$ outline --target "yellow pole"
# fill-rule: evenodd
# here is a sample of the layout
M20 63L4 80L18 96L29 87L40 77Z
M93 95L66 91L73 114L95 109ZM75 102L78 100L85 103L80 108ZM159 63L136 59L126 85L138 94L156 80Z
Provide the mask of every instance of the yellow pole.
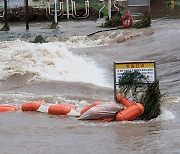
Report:
M171 10L174 10L174 4L175 0L171 0Z

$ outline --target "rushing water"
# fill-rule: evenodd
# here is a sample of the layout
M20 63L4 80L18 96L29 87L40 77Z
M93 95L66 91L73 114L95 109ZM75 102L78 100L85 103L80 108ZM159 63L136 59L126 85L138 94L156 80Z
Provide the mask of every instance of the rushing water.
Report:
M128 29L104 32L89 37L85 36L100 29L94 21L74 22L60 22L61 29L55 30L47 29L49 23L30 23L30 31L25 32L25 24L10 24L10 32L0 32L0 102L19 106L26 101L43 100L49 103L72 103L80 107L82 107L96 100L100 100L106 102L113 102L113 61L122 61L155 60L157 64L157 76L160 81L161 92L167 95L162 101L162 114L157 118L147 122L141 121L104 123L93 121L81 121L76 119L76 117L60 116L54 116L43 113L31 112L0 113L0 153L4 154L29 153L45 153L49 154L62 153L76 153L80 154L89 153L95 153L99 154L104 153L156 153L160 154L173 153L180 153L180 109L180 67L180 19L158 19L152 21L151 27L143 29ZM46 39L48 43L39 44L29 43L34 39L35 35L43 35Z
M180 62L180 19L172 20L159 19L152 22L152 26L148 28L139 30L133 29L120 30L98 33L90 37L85 36L99 29L93 21L79 22L71 22L61 23L61 28L51 33L45 28L48 24L33 24L27 38L31 40L35 32L39 34L44 33L44 36L50 43L38 44L30 43L26 41L14 38L10 38L11 41L0 41L0 70L1 74L0 81L0 98L2 103L13 104L20 106L23 102L35 100L44 100L49 103L57 103L59 102L72 103L78 106L83 106L96 100L101 100L105 102L113 102L113 71L112 67L113 61L156 60L157 64L157 75L160 82L161 91L167 95L162 102L162 113L159 117L148 122L139 121L127 122L117 122L107 123L84 121L79 121L75 117L53 116L44 113L26 113L19 111L15 113L1 113L0 118L1 123L0 132L0 152L12 154L17 152L22 153L108 153L129 153L179 153L179 145L180 123L179 119L180 87L180 71L179 66ZM11 31L7 33L1 33L1 39L13 34L20 37L24 34L23 25L19 25L19 29L12 25Z

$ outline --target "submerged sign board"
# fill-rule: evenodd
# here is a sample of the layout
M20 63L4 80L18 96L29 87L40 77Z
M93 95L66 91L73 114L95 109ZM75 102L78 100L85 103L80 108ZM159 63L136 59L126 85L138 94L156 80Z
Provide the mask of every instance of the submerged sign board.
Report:
M148 81L148 83L153 83L156 79L156 66L155 61L137 61L133 62L119 62L121 63L114 62L113 66L114 70L114 90L116 95L116 86L119 85L119 81L121 78L123 74L123 73L128 72L132 72L136 71L140 73L146 77Z

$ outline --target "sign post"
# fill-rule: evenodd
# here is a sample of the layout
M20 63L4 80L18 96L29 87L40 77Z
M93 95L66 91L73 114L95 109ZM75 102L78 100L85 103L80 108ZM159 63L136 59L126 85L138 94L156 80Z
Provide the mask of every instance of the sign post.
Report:
M148 81L148 83L153 83L156 79L156 66L155 61L136 61L134 62L121 62L119 63L115 62L113 63L114 75L114 99L116 99L117 87L119 85L119 81L121 78L123 74L123 73L130 72L128 71L133 72L135 72L136 71L140 73L146 77Z

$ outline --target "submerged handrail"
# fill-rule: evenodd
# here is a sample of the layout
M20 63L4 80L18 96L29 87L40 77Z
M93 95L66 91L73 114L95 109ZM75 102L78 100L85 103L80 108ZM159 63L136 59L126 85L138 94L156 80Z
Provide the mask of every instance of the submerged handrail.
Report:
M73 18L78 19L83 19L88 17L89 15L89 0L85 0L85 14L83 15L82 16L77 14L76 3L74 0L71 0L71 9L72 9L70 13L69 8L69 4L68 0L66 0L66 4L64 1L59 2L59 9L57 9L58 14L56 15L61 16L62 16L66 15L69 20L69 18L70 14ZM44 3L46 7L46 13L47 17L49 15L53 16L54 14L53 12L55 11L51 8L51 4L49 2L45 2L47 3ZM66 8L66 12L65 14L64 7Z
M87 18L89 15L89 0L86 0L85 3L85 14L81 16L79 15L77 15L76 8L76 2L72 0L71 0L72 8L72 16L77 19Z
M0 15L0 18L4 18L5 10L4 12L3 10L2 15Z
M103 5L100 9L99 12L99 18L98 19L102 18L101 17L101 11L105 8L106 4L105 1L102 1Z

